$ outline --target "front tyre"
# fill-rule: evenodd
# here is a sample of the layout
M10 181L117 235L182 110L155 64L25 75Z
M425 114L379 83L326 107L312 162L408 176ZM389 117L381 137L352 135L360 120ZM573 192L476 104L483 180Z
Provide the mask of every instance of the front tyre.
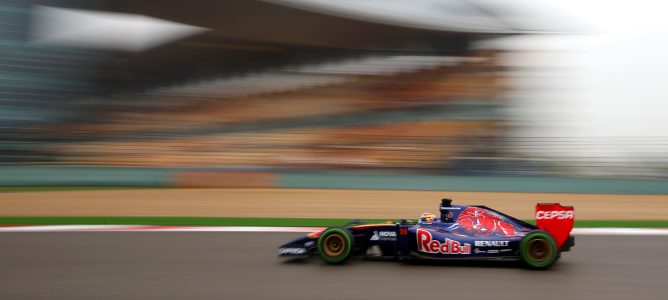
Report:
M545 269L551 266L558 258L558 251L555 240L547 233L543 231L535 231L526 235L521 242L520 247L520 254L523 262L530 267L536 269Z
M352 253L353 245L353 239L351 233L346 229L338 227L332 227L323 231L317 241L317 252L322 261L328 264L342 264L349 259Z

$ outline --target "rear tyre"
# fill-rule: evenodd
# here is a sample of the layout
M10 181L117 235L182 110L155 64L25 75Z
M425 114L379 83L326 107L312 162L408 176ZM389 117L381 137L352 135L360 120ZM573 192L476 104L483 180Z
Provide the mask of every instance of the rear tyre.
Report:
M543 231L534 231L525 236L521 242L520 247L520 254L523 262L531 268L538 269L545 269L551 266L557 259L559 255L555 240L547 233Z
M346 229L338 227L332 227L323 231L317 241L317 252L322 261L328 264L343 264L349 259L352 253L353 245L353 238L351 233Z

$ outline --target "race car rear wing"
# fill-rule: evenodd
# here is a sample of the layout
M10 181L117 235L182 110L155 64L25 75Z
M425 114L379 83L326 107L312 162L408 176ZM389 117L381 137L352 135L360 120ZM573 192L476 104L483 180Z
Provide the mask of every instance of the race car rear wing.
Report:
M558 248L561 248L566 242L568 240L573 227L575 214L573 206L562 206L558 203L538 203L536 206L536 212L535 216L536 224L538 228L547 232L554 237Z

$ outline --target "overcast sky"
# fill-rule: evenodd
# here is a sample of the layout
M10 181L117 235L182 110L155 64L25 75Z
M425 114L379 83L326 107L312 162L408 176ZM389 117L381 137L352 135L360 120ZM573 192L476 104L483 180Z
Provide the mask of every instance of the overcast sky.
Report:
M663 144L668 144L668 56L668 2L657 0L613 1L596 0L540 0L561 9L562 13L570 14L592 25L586 34L527 37L514 39L504 44L515 49L537 49L545 51L524 54L511 58L510 62L530 66L543 66L542 70L559 67L553 71L524 73L525 77L515 80L515 86L520 88L513 93L518 105L512 112L520 123L528 126L521 134L533 136L588 137L662 137ZM626 145L622 143L611 149L598 149L601 154L615 153L623 156L642 145ZM656 142L643 142L648 146L665 154L667 147L656 149Z
M562 77L550 83L540 82L548 88L542 92L552 100L563 99L561 103L553 103L556 113L567 115L561 116L579 129L574 132L572 127L563 128L563 135L606 136L668 136L668 119L665 114L668 103L668 3L660 0L613 1L597 0L542 0L559 7L564 11L592 24L595 28L591 33L575 36L560 36L527 38L523 46L529 48L540 48L550 51L539 55L534 53L532 63L547 66L567 66L573 69L554 73ZM546 118L548 122L559 121L554 118ZM549 94L559 93L558 97Z

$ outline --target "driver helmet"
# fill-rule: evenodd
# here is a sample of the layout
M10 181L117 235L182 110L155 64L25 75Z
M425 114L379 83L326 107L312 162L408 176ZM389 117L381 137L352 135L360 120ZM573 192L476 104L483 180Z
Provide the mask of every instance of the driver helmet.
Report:
M419 219L419 224L430 224L436 220L436 216L435 215L431 213L426 212L422 214Z

